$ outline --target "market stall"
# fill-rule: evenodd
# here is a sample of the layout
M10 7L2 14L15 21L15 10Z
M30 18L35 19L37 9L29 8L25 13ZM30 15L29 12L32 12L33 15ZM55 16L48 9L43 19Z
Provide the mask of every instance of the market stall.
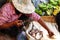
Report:
M58 24L55 23L57 22L56 19L57 14L59 14L60 10L60 0L0 0L0 40L59 40L60 38L60 34L58 30L59 27Z

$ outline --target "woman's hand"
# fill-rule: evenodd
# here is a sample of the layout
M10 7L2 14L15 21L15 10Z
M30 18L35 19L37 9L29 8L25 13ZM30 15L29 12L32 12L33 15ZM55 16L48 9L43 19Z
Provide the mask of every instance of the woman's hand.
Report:
M16 22L15 20L16 26L20 27L23 23L22 20L17 20Z
M55 34L51 31L48 31L50 39L53 35Z

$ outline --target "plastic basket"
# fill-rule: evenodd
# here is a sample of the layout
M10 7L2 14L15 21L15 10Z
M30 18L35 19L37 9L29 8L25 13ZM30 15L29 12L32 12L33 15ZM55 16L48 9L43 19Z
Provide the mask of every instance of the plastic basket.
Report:
M53 16L41 16L44 21L55 23L55 17Z

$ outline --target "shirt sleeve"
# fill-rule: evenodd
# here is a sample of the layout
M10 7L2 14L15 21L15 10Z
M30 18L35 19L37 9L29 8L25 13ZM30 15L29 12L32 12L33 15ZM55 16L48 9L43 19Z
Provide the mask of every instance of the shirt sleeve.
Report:
M32 20L38 21L40 19L40 15L36 14L38 13L33 12L32 14L27 15L28 17L34 19Z

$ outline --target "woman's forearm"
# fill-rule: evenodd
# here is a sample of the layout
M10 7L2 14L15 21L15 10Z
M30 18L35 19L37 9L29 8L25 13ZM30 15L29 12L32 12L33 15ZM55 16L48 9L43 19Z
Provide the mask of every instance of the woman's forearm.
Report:
M6 23L2 25L0 25L0 29L3 29L12 27L12 26L17 24L16 21L11 22L7 23Z
M42 19L41 17L38 21L42 26L43 27L48 31L50 31L50 30Z
M20 27L22 24L22 20L15 20L15 21L3 24L4 25L0 25L0 29L10 28L11 27L15 26Z

